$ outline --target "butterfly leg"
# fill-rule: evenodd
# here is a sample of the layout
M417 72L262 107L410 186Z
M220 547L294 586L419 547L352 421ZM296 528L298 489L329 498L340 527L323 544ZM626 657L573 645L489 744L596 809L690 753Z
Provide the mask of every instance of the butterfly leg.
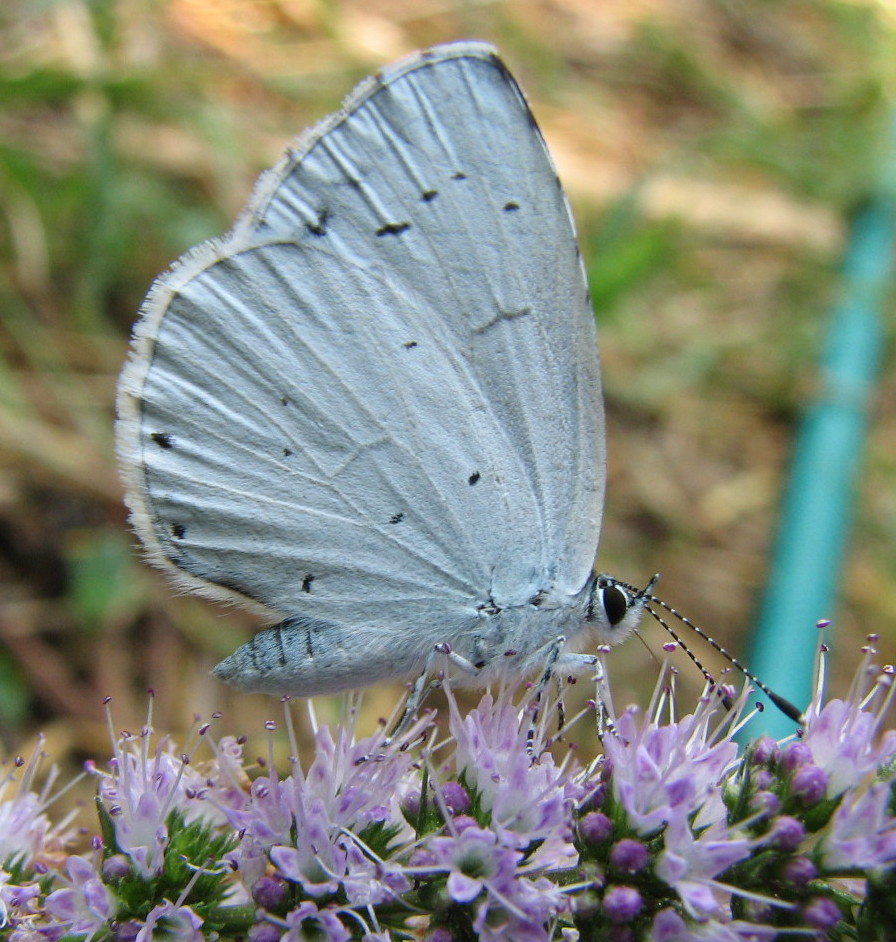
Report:
M600 738L609 733L615 734L615 714L604 656L605 652L601 651L593 660L596 670L593 678L595 683L595 698L597 710L597 733Z
M556 676L559 686L561 675L565 672L575 675L589 669L593 669L599 664L597 656L571 652L561 653L567 638L561 634L546 646L547 654L544 669L537 685L533 703L534 707L531 721L527 734L527 751L529 755L534 755L534 743L541 702L548 684ZM565 721L563 702L558 696L559 728L562 731Z
M538 683L538 687L534 700L536 706L527 736L527 750L531 756L534 751L534 743L539 705L546 687L552 676L558 677L567 671L573 675L590 670L595 684L595 700L597 715L597 733L602 737L608 733L615 734L615 714L604 656L606 652L601 650L595 655L572 653L558 654L565 640L562 636L551 642L544 671ZM564 728L561 718L560 729ZM562 716L562 700L560 706Z
M566 636L560 635L549 644L544 670L537 685L533 701L533 709L526 737L526 749L529 756L534 758L534 744L537 726L544 692L553 676L560 657L561 650L566 641Z
M433 677L435 663L445 659L464 672L475 675L480 670L468 659L453 651L448 643L443 642L435 645L427 658L424 668L416 680L408 695L404 710L400 719L390 734L384 741L383 745L388 746L407 729L422 704L430 692L441 687L444 680L444 671Z

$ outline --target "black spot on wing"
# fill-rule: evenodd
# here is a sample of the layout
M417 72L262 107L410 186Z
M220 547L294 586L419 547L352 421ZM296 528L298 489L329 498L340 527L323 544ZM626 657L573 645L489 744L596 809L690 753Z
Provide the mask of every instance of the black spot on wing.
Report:
M376 236L381 237L388 235L399 235L411 228L411 223L406 221L402 222L394 223L387 223L376 230Z
M186 529L184 525L179 523L174 523L176 524L172 524L171 529L172 535L177 539L184 539L186 533Z
M480 474L478 471L471 474L468 479L468 485L472 486L478 483L481 478Z
M169 449L173 447L173 442L172 437L169 433L161 432L153 432L150 436L153 441L161 448L165 449Z
M317 237L322 237L327 234L327 225L330 215L329 210L323 209L318 212L317 223L306 223L306 228L309 233Z

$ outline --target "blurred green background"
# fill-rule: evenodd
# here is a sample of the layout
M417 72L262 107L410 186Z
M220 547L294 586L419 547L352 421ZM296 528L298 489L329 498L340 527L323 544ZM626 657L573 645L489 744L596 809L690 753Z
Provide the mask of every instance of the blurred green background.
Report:
M101 699L112 695L118 724L139 728L148 687L157 690L156 729L176 731L219 708L228 731L253 732L280 709L270 699L231 694L207 673L258 625L252 618L179 595L141 563L125 521L112 449L112 399L130 328L151 279L191 244L227 230L257 176L301 129L333 110L361 77L415 48L470 36L496 42L530 98L576 211L599 321L610 444L610 478L599 565L631 583L662 572L659 592L733 650L743 652L762 586L796 423L811 392L826 310L835 298L846 221L875 176L896 78L896 5L890 2L735 2L731 0L328 0L5 0L0 9L0 740L3 752L23 750L40 727L55 758L106 754ZM896 378L888 357L874 412L840 609L834 613L843 676L850 675L864 634L881 632L883 654L892 659L896 604ZM617 700L644 699L655 674L654 655L634 640L611 656ZM389 712L397 694L393 688L374 691L365 699L373 717ZM646 647L659 652L660 629L645 624ZM682 665L683 682L699 688L699 676Z

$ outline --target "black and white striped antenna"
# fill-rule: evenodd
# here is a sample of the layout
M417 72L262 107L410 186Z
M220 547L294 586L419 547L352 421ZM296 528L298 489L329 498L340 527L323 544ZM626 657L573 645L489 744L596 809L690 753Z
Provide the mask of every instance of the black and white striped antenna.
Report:
M660 577L656 574L646 588L641 589L615 579L611 581L631 593L668 633L694 664L708 683L715 687L718 683L665 617L652 606L658 606L690 629L731 664L736 669L768 697L771 702L789 718L795 722L802 724L804 720L803 713L791 702L773 691L753 673L739 660L731 654L702 628L669 604L652 594L652 589Z

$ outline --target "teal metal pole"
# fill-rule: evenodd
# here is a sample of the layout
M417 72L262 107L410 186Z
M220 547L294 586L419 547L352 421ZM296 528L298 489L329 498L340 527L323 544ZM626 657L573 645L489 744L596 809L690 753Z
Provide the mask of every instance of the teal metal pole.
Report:
M768 582L749 659L752 671L772 689L804 709L812 690L812 669L818 634L817 620L834 617L841 569L852 510L855 485L867 429L869 404L881 361L884 336L882 313L892 279L896 241L896 203L890 190L872 199L853 219L843 265L841 300L834 308L822 358L817 393L806 414L797 438L789 482L785 493ZM749 730L752 739L762 730L778 738L794 731L794 723L771 708Z

